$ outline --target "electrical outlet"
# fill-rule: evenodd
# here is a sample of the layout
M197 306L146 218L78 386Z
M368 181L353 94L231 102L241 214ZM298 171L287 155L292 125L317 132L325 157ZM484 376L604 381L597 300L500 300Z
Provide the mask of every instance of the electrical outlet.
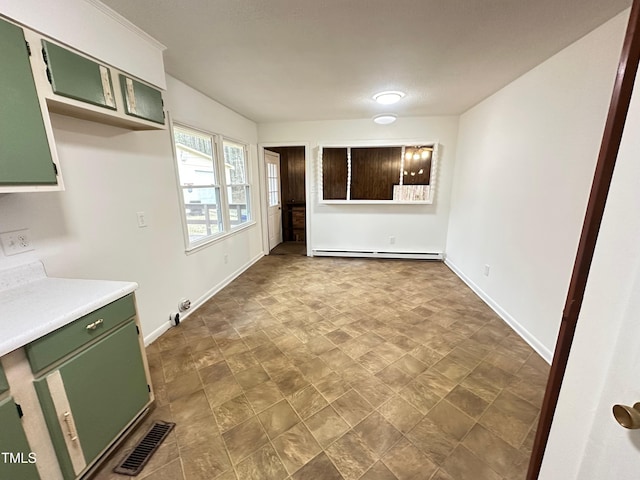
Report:
M394 245L396 240L396 237L394 236L390 236L389 239L390 245Z
M146 219L146 215L144 211L139 211L141 212L136 212L137 218L138 227L141 228L145 227L147 226Z
M484 264L484 271L483 269L484 276L488 277L490 273L490 265L486 264L485 266Z
M228 254L225 253L224 256L224 263L227 264L228 262Z
M8 232L0 234L0 240L4 253L8 256L34 250L31 243L30 231L27 228L22 230Z

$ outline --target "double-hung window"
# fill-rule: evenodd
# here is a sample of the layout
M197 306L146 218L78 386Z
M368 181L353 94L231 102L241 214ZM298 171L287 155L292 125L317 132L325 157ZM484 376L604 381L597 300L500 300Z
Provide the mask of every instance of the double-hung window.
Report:
M250 185L248 177L247 145L225 139L218 135L197 130L174 123L173 132L178 177L184 211L185 240L189 251L250 221L251 217L250 198Z
M227 195L231 228L233 228L250 220L250 187L247 177L246 146L226 139L223 139L223 147L225 163L225 182L227 186Z

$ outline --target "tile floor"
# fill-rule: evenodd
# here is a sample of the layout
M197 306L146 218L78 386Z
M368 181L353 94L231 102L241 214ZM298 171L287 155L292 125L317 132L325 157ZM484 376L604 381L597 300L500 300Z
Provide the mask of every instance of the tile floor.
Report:
M517 480L524 480L549 366L449 270L440 262L266 256L195 312L178 327L168 331L147 349L158 404L145 423L95 477L99 480L132 478L110 473L115 461L120 459L153 418L177 422L176 427L138 478L149 480L284 480Z

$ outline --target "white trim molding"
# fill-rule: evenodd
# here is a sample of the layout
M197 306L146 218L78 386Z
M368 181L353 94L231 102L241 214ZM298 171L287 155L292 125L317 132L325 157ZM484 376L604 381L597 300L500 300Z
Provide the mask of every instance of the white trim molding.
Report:
M504 321L550 365L554 354L546 347L532 334L526 329L491 297L485 292L459 269L453 262L452 263L447 257L444 261L445 265L448 267L470 288Z

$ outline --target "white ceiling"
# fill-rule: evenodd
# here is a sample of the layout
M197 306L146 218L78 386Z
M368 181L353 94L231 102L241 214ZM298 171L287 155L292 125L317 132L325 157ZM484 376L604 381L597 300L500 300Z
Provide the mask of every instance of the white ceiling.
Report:
M388 110L402 116L458 114L463 112L628 7L632 0L116 0L102 1L167 46L165 65L168 73L239 113L257 122L368 118ZM388 89L405 91L407 95L400 103L390 107L379 106L370 98L375 92Z

